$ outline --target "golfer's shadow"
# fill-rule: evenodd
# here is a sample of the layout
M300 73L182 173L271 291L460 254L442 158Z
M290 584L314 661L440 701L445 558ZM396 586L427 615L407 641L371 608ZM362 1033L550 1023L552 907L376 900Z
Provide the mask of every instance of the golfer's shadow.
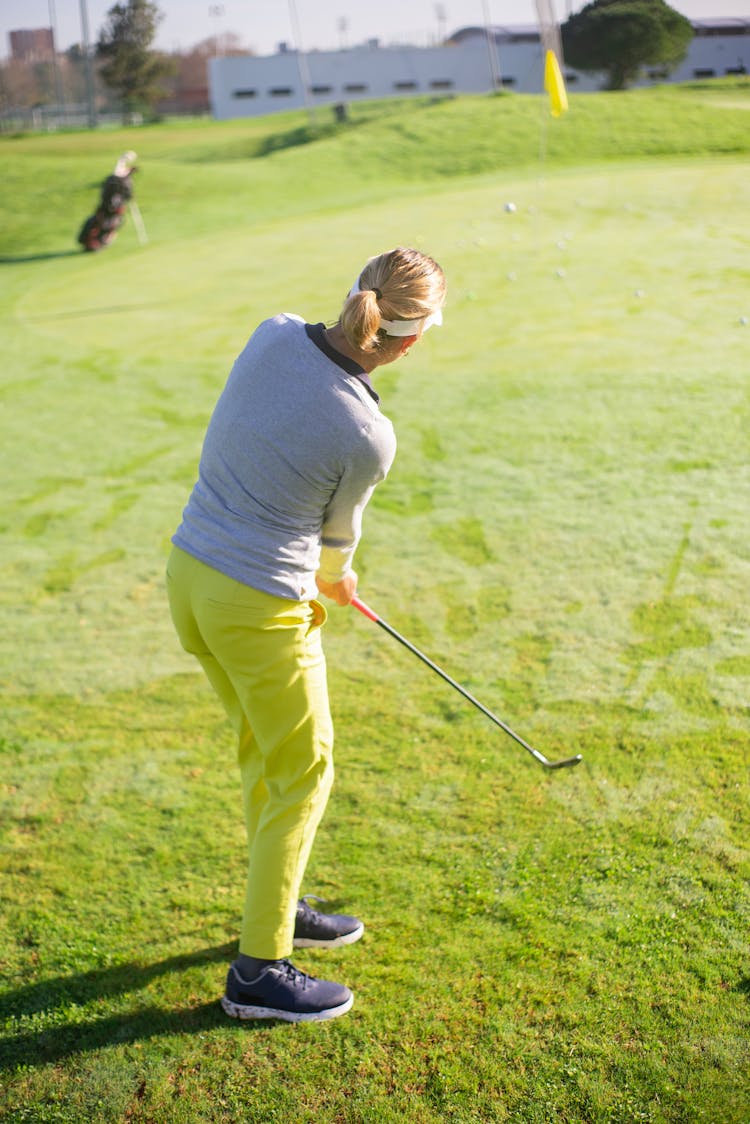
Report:
M172 1009L152 1005L134 996L126 1011L101 1017L94 1011L81 1019L46 1029L25 1029L18 1033L0 1037L0 1071L23 1065L47 1065L69 1056L112 1045L140 1041L168 1034L204 1032L219 1025L232 1025L221 1010L217 996L212 1002ZM108 999L143 989L155 978L206 963L228 964L237 953L236 941L227 944L173 957L148 965L130 963L46 980L5 992L0 997L0 1014L3 1018L28 1019L33 1015L75 1005L84 1008L97 1000ZM261 1021L243 1025L252 1029L268 1028L269 1023ZM219 971L220 982L223 986L223 974Z

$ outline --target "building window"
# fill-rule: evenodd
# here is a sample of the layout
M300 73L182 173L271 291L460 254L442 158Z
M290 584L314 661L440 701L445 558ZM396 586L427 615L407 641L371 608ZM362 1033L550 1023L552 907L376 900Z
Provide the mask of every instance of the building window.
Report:
M358 93L367 92L368 88L367 84L355 83L351 83L344 86L344 91L350 93Z
M748 34L748 26L746 22L738 19L735 23L727 21L719 25L709 26L693 24L694 35L702 37L714 36L740 36Z
M242 98L252 98L257 96L257 89L239 89L232 92L232 97L239 99Z
M402 91L419 89L416 81L399 81L393 83L393 88L397 90L402 90Z
M576 84L579 80L579 76L574 73L565 73L565 80L566 84Z
M708 68L698 68L693 70L693 77L697 79L702 79L715 77L715 70Z
M511 87L515 85L517 80L516 81L515 77L510 76L508 77L502 77L501 82L503 87Z
M293 95L293 89L289 87L274 87L269 90L269 95L272 97L287 97Z
M314 95L323 95L331 93L333 91L333 87L329 85L315 85L311 87L310 92Z
M452 89L454 86L454 82L449 79L440 79L436 80L432 80L429 85L431 89L437 90L444 89Z

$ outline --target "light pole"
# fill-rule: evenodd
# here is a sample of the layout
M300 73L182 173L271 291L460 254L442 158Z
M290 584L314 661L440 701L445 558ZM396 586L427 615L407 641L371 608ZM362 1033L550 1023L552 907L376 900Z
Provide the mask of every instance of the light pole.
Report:
M445 6L441 3L437 3L435 6L435 10L438 26L438 41L439 45L443 44L445 40L446 26L446 22L447 18Z
M216 20L216 33L214 36L214 53L215 57L220 57L223 53L220 45L221 41L220 21L225 12L224 6L220 4L214 4L209 6L209 16Z
M64 98L61 76L57 50L57 37L56 18L54 0L49 0L48 4L50 24L52 35L52 57L56 96L58 115L59 116L61 107L63 111L63 119L67 116Z
M501 78L498 60L497 46L494 34L491 29L490 19L489 4L488 0L483 0L484 21L486 33L486 37L489 56L490 68L493 91L496 91L501 85Z
M290 19L296 52L299 74L302 86L304 103L309 115L311 124L315 125L315 109L310 100L310 91L311 81L306 57L302 48L302 42L295 0L288 0Z
M82 43L84 58L86 81L88 116L88 123L90 128L95 128L97 124L94 91L94 86L89 38L89 30L87 6L86 0L80 0L80 6L82 33Z

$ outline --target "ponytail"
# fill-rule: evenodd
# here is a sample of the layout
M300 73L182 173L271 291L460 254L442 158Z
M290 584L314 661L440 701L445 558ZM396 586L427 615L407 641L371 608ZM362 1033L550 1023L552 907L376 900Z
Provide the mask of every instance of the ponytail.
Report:
M445 300L446 284L442 269L431 257L413 249L400 247L369 260L345 301L340 317L340 325L349 343L365 353L392 348L393 336L409 336L409 322L414 321L414 335L419 336L430 322L441 322L440 310Z
M371 351L377 348L378 334L382 318L376 293L371 290L364 290L349 295L341 313L340 322L348 341L354 346L363 351Z

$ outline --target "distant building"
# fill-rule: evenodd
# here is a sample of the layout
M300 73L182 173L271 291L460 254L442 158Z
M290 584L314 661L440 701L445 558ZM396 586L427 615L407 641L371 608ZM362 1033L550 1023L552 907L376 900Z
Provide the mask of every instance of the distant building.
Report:
M442 47L380 47L376 39L362 46L332 51L313 51L301 54L284 46L272 56L242 56L215 58L209 61L209 85L212 113L218 119L264 115L281 110L310 106L343 104L358 100L457 93L484 93L501 87L524 93L540 93L543 88L543 54L538 27L490 27L475 26L458 29ZM669 76L660 68L648 68L637 86L750 72L750 19L693 20L694 36L685 59ZM594 91L602 88L603 77L564 68L569 90Z
M10 31L9 36L11 58L16 61L31 63L43 61L52 61L55 55L54 36L51 28L41 28L30 30L18 30Z

